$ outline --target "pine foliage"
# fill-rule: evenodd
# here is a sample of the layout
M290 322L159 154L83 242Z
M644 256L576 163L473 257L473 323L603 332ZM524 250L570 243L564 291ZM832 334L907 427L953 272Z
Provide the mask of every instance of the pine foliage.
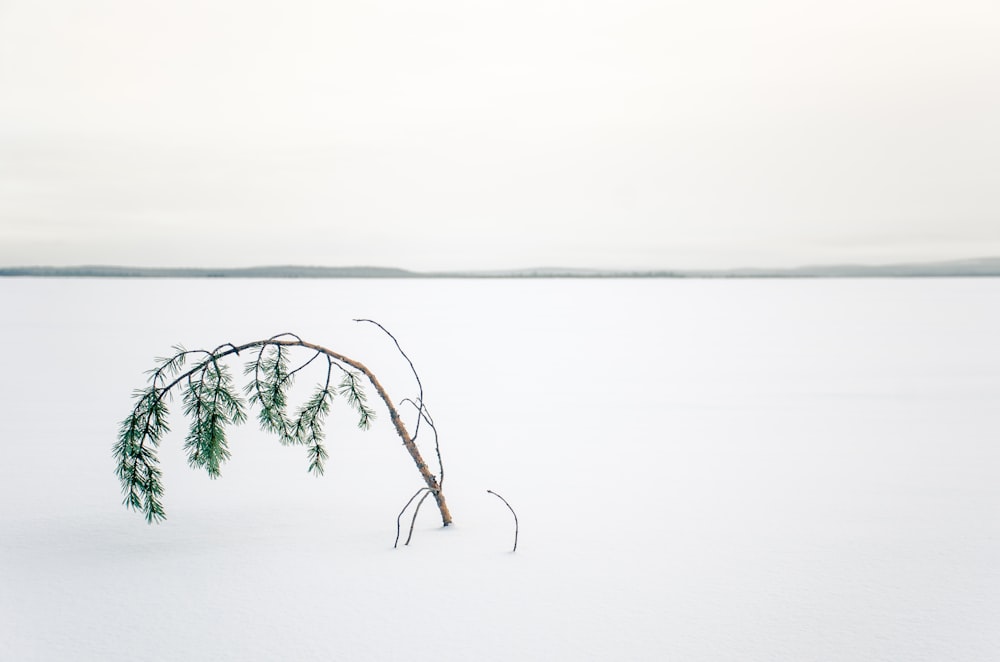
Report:
M375 416L374 412L366 403L366 395L359 383L359 374L345 369L344 375L339 387L339 393L346 397L348 404L357 411L359 416L358 427L363 430L369 429Z
M294 428L296 440L308 447L309 471L317 475L322 475L324 471L324 463L328 456L327 452L322 444L325 435L322 426L325 418L329 412L334 395L328 383L317 389L311 398L299 409Z
M135 404L129 416L122 422L113 451L126 507L143 512L149 523L166 519L162 503L163 485L156 452L162 439L169 431L167 402L176 390L180 390L184 415L191 421L184 445L190 467L204 469L213 479L220 475L222 466L230 457L226 436L227 428L246 422L248 409L256 409L259 426L264 431L276 435L283 445L305 445L309 462L307 471L322 476L328 453L324 445L324 425L335 397L342 397L357 414L359 429L369 429L376 414L368 404L361 373L347 366L360 365L330 351L285 335L240 346L224 345L211 351L190 351L176 345L171 356L157 359L157 367L149 371L149 385L134 393ZM288 395L297 373L321 357L326 359L326 375L292 417L288 412ZM241 396L236 390L231 372L223 360L248 349L255 350L253 358L244 365L243 373L248 379ZM314 351L313 356L291 370L293 352L305 347ZM335 367L343 376L336 387L331 378ZM192 356L198 357L190 368L185 369Z
M277 434L281 442L286 445L295 443L290 431L291 425L286 412L286 395L295 377L288 372L289 350L280 346L262 346L256 361L251 361L246 364L244 372L248 375L253 375L253 380L244 389L249 397L250 404L259 407L258 420L262 430Z
M124 495L123 503L130 508L144 512L147 522L163 520L164 512L161 500L163 489L160 472L155 452L162 438L169 430L166 420L168 410L156 387L135 392L138 402L130 415L121 425L118 441L114 447L114 453L118 461L116 473L121 482Z
M183 390L184 413L192 419L190 430L185 442L189 465L204 468L212 479L220 476L220 467L230 456L225 437L225 426L242 423L246 419L245 404L241 398L232 391L232 379L227 368L215 360L208 360L201 372L189 376Z

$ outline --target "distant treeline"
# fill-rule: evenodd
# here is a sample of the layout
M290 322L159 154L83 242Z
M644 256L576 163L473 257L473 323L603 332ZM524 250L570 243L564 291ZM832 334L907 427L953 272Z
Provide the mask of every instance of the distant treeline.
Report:
M0 276L15 277L156 278L402 278L610 278L637 277L678 277L683 274L671 272L637 272L572 269L532 269L501 271L471 271L419 272L393 268L371 267L305 267L289 266L234 268L161 268L98 266L81 266L77 267L28 267L0 268Z
M32 267L0 268L0 276L49 277L130 278L403 278L420 277L416 273L400 269L372 267L311 267L283 266L236 268L159 268L104 266L78 266L74 267Z
M419 272L385 267L337 267L273 266L238 268L160 268L105 266L45 267L0 267L0 277L119 278L406 278L858 278L883 277L1000 277L1000 258L975 259L941 262L886 265L850 265L816 266L782 269L684 270L660 270L642 271L545 268L510 270Z

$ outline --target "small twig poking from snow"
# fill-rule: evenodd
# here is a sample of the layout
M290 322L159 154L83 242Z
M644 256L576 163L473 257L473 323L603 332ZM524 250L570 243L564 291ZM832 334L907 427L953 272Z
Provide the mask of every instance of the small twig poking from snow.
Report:
M422 487L409 499L397 517L397 529L396 538L394 544L394 549L397 548L401 532L401 519L403 515L415 499L423 492L429 492L429 488L425 487ZM408 537L406 544L409 544L409 539ZM412 525L410 535L412 536Z
M487 490L487 493L492 494L501 500L510 510L514 518L515 527L514 542L512 552L516 552L517 547L519 528L517 514L507 501L499 494L491 490Z
M426 492L417 503L414 512L409 531L408 537L405 543L407 547L410 543L414 530L415 524L421 505L432 492L429 488L425 488Z

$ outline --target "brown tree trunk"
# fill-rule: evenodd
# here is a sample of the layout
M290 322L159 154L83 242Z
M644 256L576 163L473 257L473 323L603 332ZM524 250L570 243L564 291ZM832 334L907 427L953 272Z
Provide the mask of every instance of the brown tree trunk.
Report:
M449 526L453 521L440 485L437 478L430 470L404 424L397 410L385 390L372 372L363 364L355 360L318 345L302 341L293 341L277 340L271 344L294 345L306 347L323 353L356 369L363 373L371 383L388 409L394 428L417 467L429 490L433 494L441 515L443 526Z

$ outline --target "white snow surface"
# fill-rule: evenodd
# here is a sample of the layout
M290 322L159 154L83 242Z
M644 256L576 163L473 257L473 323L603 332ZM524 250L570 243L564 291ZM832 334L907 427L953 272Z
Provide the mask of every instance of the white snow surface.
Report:
M0 282L2 369L0 388L0 661L504 660L967 661L1000 658L1000 280L6 280ZM440 436L454 526L442 529L435 509L425 503L411 546L392 549L397 512L422 482L381 409L373 431L359 432L344 407L335 407L329 426L329 471L319 479L308 474L304 448L283 447L251 422L230 432L232 458L217 481L187 466L182 450L185 423L178 400L172 405L172 432L160 447L168 520L155 526L123 507L110 449L147 369L175 343L207 348L291 331L369 364L396 400L417 395L414 380L389 339L354 317L376 318L395 334L419 371ZM514 554L512 514L487 489L503 494L520 517L520 541ZM434 457L429 434L419 438L429 462ZM305 374L296 385L304 395L312 378Z

